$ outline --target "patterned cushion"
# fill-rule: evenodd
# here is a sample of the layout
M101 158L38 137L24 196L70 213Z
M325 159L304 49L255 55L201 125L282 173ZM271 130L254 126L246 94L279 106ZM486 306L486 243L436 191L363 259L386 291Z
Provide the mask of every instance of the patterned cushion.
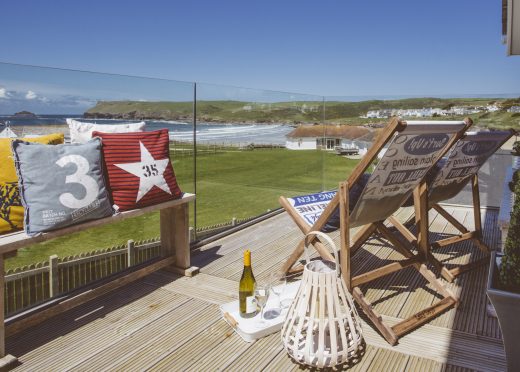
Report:
M23 228L23 208L19 196L18 179L15 168L11 148L11 144L14 138L0 138L0 234L4 234L16 230ZM23 138L24 141L46 144L62 144L65 137L61 134L53 134L32 138Z
M163 202L181 197L182 193L177 183L173 168L169 156L169 137L167 129L149 132L127 133L113 134L96 132L92 135L101 137L103 142L103 154L108 175L109 188L116 208L122 211L138 208Z
M68 226L74 224L109 216L113 213L103 176L103 166L101 158L101 140L97 138L83 144L69 144L50 146L16 140L12 142L13 154L15 158L16 169L19 176L20 195L25 208L24 223L25 232L29 235L35 235L39 233Z
M107 133L115 133L138 132L144 131L145 127L145 122L129 123L107 124L100 124L85 122L81 122L70 118L66 120L70 130L71 143L84 143L92 138L92 132L97 131Z

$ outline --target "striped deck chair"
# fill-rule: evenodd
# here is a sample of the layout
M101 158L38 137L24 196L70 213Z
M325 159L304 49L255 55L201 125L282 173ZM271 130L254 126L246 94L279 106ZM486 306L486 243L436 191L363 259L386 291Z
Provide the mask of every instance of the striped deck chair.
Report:
M475 132L467 133L455 144L446 158L441 160L414 192L413 199L411 197L406 204L413 204L415 208L416 228L417 236L412 233L396 217L390 217L390 221L410 243L414 244L421 253L432 263L445 279L451 282L459 275L476 267L488 262L490 250L483 240L478 178L478 171L482 166L515 132L511 131ZM450 269L444 265L432 254L432 250L460 242L470 239L486 256L465 265L456 265ZM438 204L457 195L469 182L471 184L473 204L474 230L471 231ZM428 229L429 225L428 211L433 208L461 233L459 234L433 242L429 242Z
M394 346L397 342L400 336L425 323L442 312L457 304L457 299L426 266L423 257L411 253L408 243L397 237L384 223L409 197L434 164L445 154L471 124L471 120L461 121L404 121L394 118L385 128L346 181L340 183L338 192L329 192L290 198L280 197L280 203L304 234L314 230L330 231L335 221L339 224L341 245L340 250L342 276L347 287L358 304L387 341ZM442 296L442 300L393 326L387 325L361 291L359 286L411 266L429 282L436 292ZM372 234L377 232L389 241L393 249L403 255L405 259L393 262L382 267L353 277L351 269L351 257ZM287 273L298 260L304 249L302 240L282 267ZM316 237L312 242L315 248L324 259L333 260L331 255ZM383 155L370 175L364 175L386 143L388 145ZM354 227L360 227L351 243L349 230Z

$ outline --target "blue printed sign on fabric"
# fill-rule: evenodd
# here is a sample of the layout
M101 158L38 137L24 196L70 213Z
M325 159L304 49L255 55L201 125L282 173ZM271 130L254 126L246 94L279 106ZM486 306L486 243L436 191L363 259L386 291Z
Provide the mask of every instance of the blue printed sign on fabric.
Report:
M292 198L288 198L289 201L298 213L309 225L313 225L314 223L319 217L323 211L336 194L336 191L330 191L324 192L311 194L302 196L297 196Z

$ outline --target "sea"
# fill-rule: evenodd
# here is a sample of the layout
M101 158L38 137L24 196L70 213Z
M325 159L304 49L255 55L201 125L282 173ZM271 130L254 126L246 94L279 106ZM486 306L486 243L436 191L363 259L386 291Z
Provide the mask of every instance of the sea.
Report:
M200 143L223 144L230 144L244 146L251 144L262 145L285 145L286 136L290 131L294 129L292 125L282 123L268 124L259 124L253 123L249 124L239 123L212 123L198 122L196 126L196 141ZM128 122L132 120L101 119L87 119L73 115L40 115L35 118L16 117L4 115L0 115L0 132L6 123L14 129L18 126L31 127L40 127L56 125L66 125L66 119L71 118L81 121L102 124L112 124ZM193 136L194 128L193 123L189 123L174 121L145 120L146 124L146 131L150 131L167 128L171 140L187 142L193 142Z

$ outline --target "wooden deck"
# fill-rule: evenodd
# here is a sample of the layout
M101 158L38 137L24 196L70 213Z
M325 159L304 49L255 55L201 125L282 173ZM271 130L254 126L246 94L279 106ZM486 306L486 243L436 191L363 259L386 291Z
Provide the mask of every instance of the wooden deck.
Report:
M252 252L254 273L257 278L265 277L280 265L301 238L301 234L284 213L207 245L192 256L192 264L201 268L201 273L191 279L165 271L160 271L7 339L7 352L18 357L21 363L16 370L47 371L78 370L84 371L117 370L122 371L145 370L219 370L242 371L264 370L277 371L295 370L299 368L282 349L279 332L251 344L242 341L219 315L219 305L237 298L238 281L242 271L242 251L248 247ZM500 332L497 320L487 316L485 286L487 267L483 266L458 278L449 287L461 298L460 306L445 313L430 323L401 338L398 346L392 347L367 323L362 323L367 347L359 364L349 367L353 371L504 371L506 367ZM420 279L411 268L369 284L364 291L377 310L390 322L405 318L437 300L425 281ZM353 265L356 270L379 266L384 262L402 258L382 240L375 238L355 255ZM480 253L467 242L440 250L437 257L455 263L463 263L479 257ZM498 245L497 210L483 210L485 241L492 247ZM431 212L431 229L437 237L456 233L437 212ZM452 206L447 208L455 217L471 226L472 213L470 208ZM406 218L411 210L402 210L399 218Z

